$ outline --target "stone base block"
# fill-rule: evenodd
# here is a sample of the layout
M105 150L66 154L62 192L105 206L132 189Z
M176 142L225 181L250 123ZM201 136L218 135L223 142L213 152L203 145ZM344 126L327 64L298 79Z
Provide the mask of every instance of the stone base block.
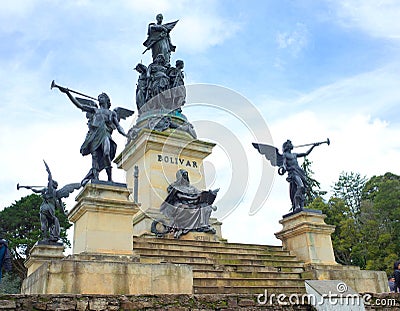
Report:
M84 252L109 254L132 255L132 220L135 213L139 210L138 206L129 199L130 193L127 188L119 185L102 183L88 183L77 196L77 203L68 215L70 221L74 223L73 253L78 254Z
M65 247L62 245L55 245L39 244L35 244L30 251L30 255L24 264L28 270L27 274L28 276L38 269L43 264L50 261L64 258L63 252Z
M305 271L301 276L306 279L323 280L342 280L350 287L360 293L380 293L389 292L386 272L382 271L362 270L358 267L354 266L328 265L309 264L305 266Z
M303 261L307 264L325 264L332 265L336 264L334 256L331 238L331 233L335 231L335 226L327 225L324 221L325 215L323 214L303 211L283 218L279 222L283 225L283 229L279 232L275 234L278 239L282 240L283 248L292 252L298 259Z
M62 260L55 260L47 262L43 264L24 280L21 290L23 294L115 294L123 295L134 294L191 294L193 289L193 274L192 269L189 265L166 264L144 264L136 262L137 258L126 256L107 256L99 254L83 254L70 256Z

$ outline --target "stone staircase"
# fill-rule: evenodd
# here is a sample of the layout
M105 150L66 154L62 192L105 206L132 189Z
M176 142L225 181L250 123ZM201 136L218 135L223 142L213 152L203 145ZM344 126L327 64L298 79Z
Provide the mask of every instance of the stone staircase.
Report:
M191 265L193 269L193 293L198 294L264 294L265 290L269 293L281 294L281 293L289 295L293 293L301 294L305 293L305 286L301 274L304 270L304 264L279 246L273 246L205 241L188 240L168 238L142 237L133 237L133 248L134 254L139 256L140 263L170 263Z

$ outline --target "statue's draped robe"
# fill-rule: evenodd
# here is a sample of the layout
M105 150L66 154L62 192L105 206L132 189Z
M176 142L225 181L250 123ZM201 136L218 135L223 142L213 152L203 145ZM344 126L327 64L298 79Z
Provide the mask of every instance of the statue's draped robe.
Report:
M89 131L86 136L85 140L81 147L80 151L83 156L99 151L97 154L99 156L97 160L98 170L100 171L105 168L106 164L104 160L104 154L102 151L103 145L108 141L110 145L110 159L114 158L116 153L117 145L112 139L111 134L114 129L112 122L112 115L114 112L107 109L98 109L89 121Z
M151 48L153 61L159 54L163 54L167 63L170 64L170 54L175 51L176 47L171 42L169 31L174 27L177 22L168 23L163 25L158 25L154 23L149 24L148 29L148 39L142 44L148 48Z
M190 230L203 228L209 226L209 220L212 210L212 206L200 202L204 193L208 194L208 191L200 191L182 179L178 179L167 188L169 193L167 197L160 207L160 212L172 220L170 226L179 229Z

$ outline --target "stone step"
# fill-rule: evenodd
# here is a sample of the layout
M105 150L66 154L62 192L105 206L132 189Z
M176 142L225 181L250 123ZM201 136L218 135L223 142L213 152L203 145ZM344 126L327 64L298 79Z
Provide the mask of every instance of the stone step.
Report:
M228 246L224 247L222 246L214 247L200 246L196 246L172 244L166 244L166 245L151 243L134 243L133 250L156 249L162 250L181 251L193 251L204 252L223 253L238 254L236 253L251 255L261 254L273 256L281 256L296 257L293 255L291 255L289 251L279 250L270 251L261 249L248 249L232 248Z
M268 245L251 244L239 243L227 243L206 241L184 240L179 239L167 238L145 237L147 238L137 237L133 237L134 244L139 242L150 243L165 245L171 244L174 245L189 245L194 247L198 246L202 247L226 247L236 249L254 249L268 251L277 251L282 250L282 246Z
M214 260L204 256L200 256L187 258L184 258L178 255L168 255L164 256L160 255L154 255L148 254L150 255L141 255L139 259L140 263L166 263L187 264L191 264L189 265L198 264L206 264L213 265L215 264Z
M223 259L227 258L236 259L234 258L243 259L257 259L274 260L278 260L297 261L296 257L292 255L280 254L254 253L250 254L237 251L226 250L222 249L217 251L211 250L185 250L162 248L135 247L134 254L145 255L176 255L178 254L183 257L190 257L203 256Z
M303 263L299 261L280 259L259 259L253 258L255 259L239 258L235 259L219 258L215 258L216 263L220 265L234 265L238 264L247 265L260 265L265 266L282 267L303 267Z
M214 258L206 256L184 257L178 254L174 255L168 255L164 254L160 255L156 254L140 254L140 262L147 263L158 263L167 262L183 264L193 264L197 263L201 264L205 263L228 267L231 266L245 266L272 267L276 267L280 271L286 272L287 271L292 271L294 267L300 271L297 272L303 272L303 264L299 261L280 260L274 259L256 259L238 258L234 259L222 258Z
M185 245L201 246L203 245L211 247L214 246L218 247L219 246L227 246L235 248L259 249L276 250L281 250L283 246L275 245L264 245L258 244L236 243L231 243L224 241L207 241L191 240L187 240L171 238L158 238L152 235L151 237L147 236L148 237L133 237L133 242L145 242L149 243L149 242L161 244L176 244L178 243L182 245L187 244Z
M205 278L233 278L250 279L254 278L269 279L290 279L297 280L301 279L301 274L294 272L288 272L284 273L276 271L228 271L221 269L210 269L206 270L202 269L193 269L193 274L194 278L198 279Z
M281 267L283 266L278 267L270 266L262 264L254 264L252 265L236 263L237 264L224 264L226 265L216 264L214 261L205 259L205 258L196 259L189 261L184 258L179 257L153 257L141 257L140 260L141 263L164 263L183 264L187 264L192 266L194 271L207 271L212 270L216 271L237 272L245 272L250 273L267 272L272 271L286 273L296 273L300 275L304 270L303 266L295 266L297 265Z
M277 295L282 294L288 295L293 294L305 294L305 288L304 283L300 286L247 286L249 285L243 286L220 286L222 287L216 286L194 286L194 294L207 294L211 293L216 294L252 294L257 295L261 294L265 295L266 291L268 295L273 294Z
M304 285L304 280L298 279L278 278L274 279L268 278L231 278L233 277L225 278L226 277L218 278L214 278L210 277L204 278L197 278L197 277L193 279L193 286L210 286L223 287L227 286L232 287L256 286L260 287L265 286L285 287L286 286L296 286L296 287Z

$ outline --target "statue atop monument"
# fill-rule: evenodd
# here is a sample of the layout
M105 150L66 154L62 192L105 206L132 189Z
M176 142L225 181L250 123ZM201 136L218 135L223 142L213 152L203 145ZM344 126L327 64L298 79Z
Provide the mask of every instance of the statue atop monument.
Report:
M175 67L171 65L171 52L175 51L176 47L171 43L170 32L174 28L178 21L162 24L163 18L162 14L158 14L156 18L157 22L149 24L148 29L148 39L143 43L146 49L143 53L151 49L152 51L152 62L146 66L140 63L134 68L139 74L136 86L136 105L138 109L138 117L135 123L128 132L128 142L135 140L142 129L148 129L162 132L171 129L185 132L192 138L198 138L192 125L182 112L182 107L186 101L186 90L183 71L184 65L183 60L176 60Z
M215 229L208 223L212 212L218 209L212 205L219 189L206 191L201 191L190 184L188 173L186 170L181 169L176 172L176 181L169 185L167 189L168 194L160 208L160 212L172 221L166 226L168 228L162 232L157 231L156 226L160 221L155 221L152 227L152 231L160 236L169 232L174 232L174 237L178 238L182 235L191 231L215 233Z
M143 64L140 63L136 65L135 70L140 74L138 79L136 91L136 101L137 111L140 112L142 108L145 104L146 103L147 91L147 67Z
M171 67L169 74L171 86L172 106L175 109L181 109L185 102L186 96L186 89L184 83L184 71L183 73L184 64L183 60L177 60L175 66L176 67Z
M53 80L52 87L57 87L61 92L66 94L73 104L84 112L86 112L86 116L88 120L88 131L85 140L80 149L81 154L84 156L92 154L92 167L89 172L82 181L82 186L91 180L99 180L99 173L104 169L106 170L108 181L112 182L112 170L111 163L115 156L117 145L112 138L112 133L115 128L120 134L127 137L127 135L119 122L121 118L125 119L135 112L124 108L118 107L110 111L111 103L109 96L105 93L102 93L98 96L99 108L94 101L80 98L76 98L71 95L71 92L77 93L93 99L94 98L75 91L70 90L67 88L56 85Z
M166 64L169 65L171 52L175 52L176 48L171 42L170 31L174 28L178 21L162 24L163 18L163 14L158 14L156 17L156 23L150 23L148 26L148 30L147 34L148 36L146 40L143 44L146 48L146 49L143 53L150 49L152 50L152 55L153 63L159 54L161 54L164 56Z
M269 145L253 143L254 148L255 148L268 159L273 166L277 166L279 167L278 171L279 175L284 175L287 171L289 176L285 179L290 183L290 197L292 205L292 212L299 212L304 209L305 196L308 185L307 181L307 177L303 169L298 164L297 158L308 156L315 147L325 143L330 144L329 138L326 141L303 145L294 147L291 141L287 140L283 145L283 154L280 154L277 148ZM307 152L301 153L292 153L293 148L307 146L312 145L312 146Z
M73 183L65 185L64 187L58 190L58 183L53 178L49 167L45 161L44 162L48 176L48 186L41 189L35 189L37 186L23 186L17 185L17 189L24 188L29 189L35 193L40 193L43 200L40 207L40 217L42 237L42 243L45 244L57 243L60 239L60 226L58 218L54 215L57 207L64 213L65 213L63 204L61 200L62 198L66 198L75 190L79 189L82 185L79 183Z
M160 53L155 59L148 67L147 72L147 101L153 100L150 106L154 106L168 110L169 109L168 104L171 100L170 84L170 80L167 74L168 67L166 65L166 60L163 54Z

